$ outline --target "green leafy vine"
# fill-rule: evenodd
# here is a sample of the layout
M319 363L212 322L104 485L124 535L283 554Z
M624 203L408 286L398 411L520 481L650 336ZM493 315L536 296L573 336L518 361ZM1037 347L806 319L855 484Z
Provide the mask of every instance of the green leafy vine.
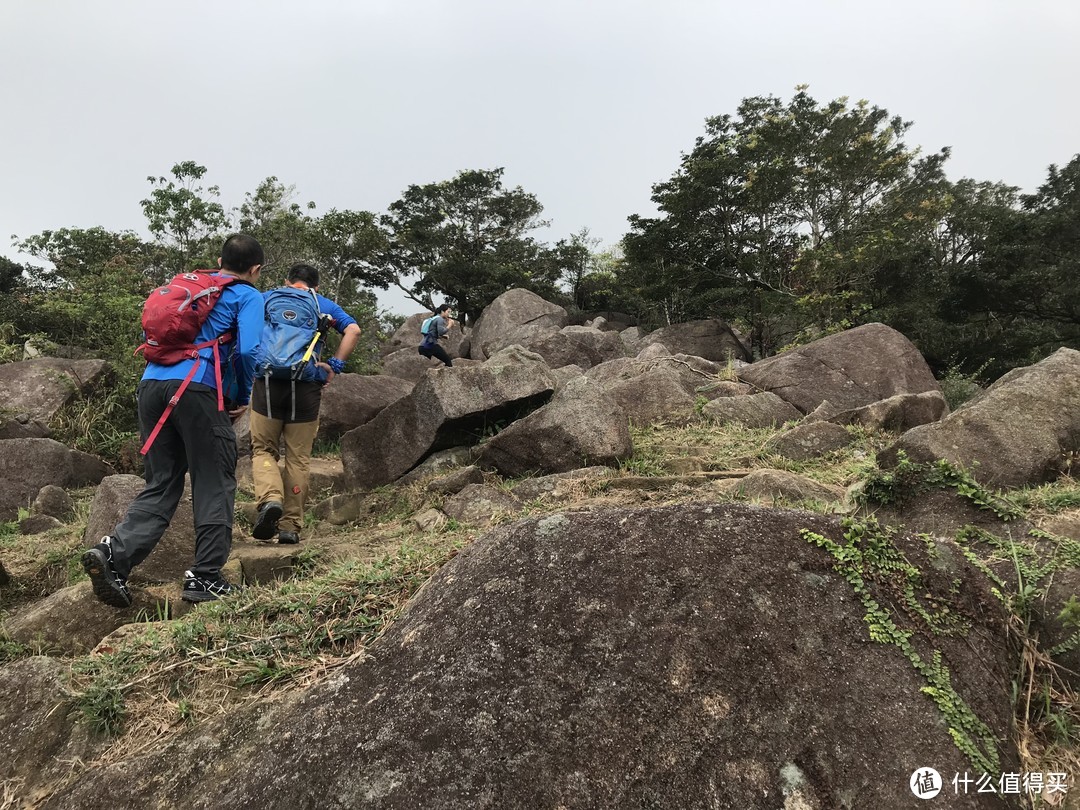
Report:
M872 582L894 595L901 611L912 621L923 624L933 635L959 635L968 631L969 624L950 609L944 601L925 596L920 599L917 594L922 592L920 572L892 542L891 529L881 527L874 518L861 522L846 518L842 523L845 542L840 543L809 530L801 530L803 538L832 555L834 568L852 587L865 610L864 618L873 641L898 647L926 682L921 691L929 697L943 714L955 745L977 769L990 773L1000 771L996 736L975 714L953 687L950 674L938 650L934 650L928 660L918 653L912 641L915 631L900 628L893 613L875 598L868 584Z

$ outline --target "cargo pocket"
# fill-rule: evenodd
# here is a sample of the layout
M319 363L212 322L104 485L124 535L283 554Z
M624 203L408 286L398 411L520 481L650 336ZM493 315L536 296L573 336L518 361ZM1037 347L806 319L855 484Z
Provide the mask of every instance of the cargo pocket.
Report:
M232 480L235 486L235 478L238 453L235 433L231 424L212 426L216 456L220 470L227 481Z

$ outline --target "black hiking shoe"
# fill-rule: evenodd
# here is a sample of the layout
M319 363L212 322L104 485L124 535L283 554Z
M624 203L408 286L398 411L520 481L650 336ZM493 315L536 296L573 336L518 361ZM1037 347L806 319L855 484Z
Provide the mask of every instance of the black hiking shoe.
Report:
M183 601L194 603L210 601L233 595L239 592L240 588L231 584L219 573L209 576L198 575L189 570L185 572L185 578L181 597Z
M275 501L269 501L260 507L257 521L252 531L252 535L255 539L268 540L274 537L278 530L277 524L283 513L282 503Z
M300 537L297 532L287 531L281 531L278 536L278 544L298 544L300 541Z
M81 562L85 572L90 578L94 594L99 601L112 607L121 608L129 607L132 603L132 598L126 584L126 580L118 574L113 566L112 538L106 535L98 544L88 550L82 555Z

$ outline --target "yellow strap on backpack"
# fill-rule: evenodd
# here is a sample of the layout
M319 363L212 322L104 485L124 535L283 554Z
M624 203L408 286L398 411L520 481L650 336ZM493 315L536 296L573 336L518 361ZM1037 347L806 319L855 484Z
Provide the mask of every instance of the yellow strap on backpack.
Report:
M333 319L330 314L320 314L318 325L312 340L307 349L301 361L301 365L306 364L311 357L314 349L319 339L325 336Z
M315 334L306 351L301 360L301 364L306 364L312 356L314 348L322 334L319 330L316 330Z

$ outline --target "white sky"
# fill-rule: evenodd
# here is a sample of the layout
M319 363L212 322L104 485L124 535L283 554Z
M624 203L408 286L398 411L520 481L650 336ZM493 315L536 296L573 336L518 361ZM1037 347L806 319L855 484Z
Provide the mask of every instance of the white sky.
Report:
M1064 164L1080 150L1080 115L1075 84L1080 72L1080 5L1069 0L914 0L886 3L869 0L652 0L548 0L542 3L502 0L0 0L0 253L23 262L7 235L24 238L50 228L95 226L146 233L139 201L149 193L148 175L167 175L172 164L191 159L209 168L204 184L220 186L222 205L233 208L269 174L296 188L300 203L381 212L409 185L446 180L462 169L505 167L504 182L537 195L553 225L542 237L552 242L586 227L607 246L625 234L627 215L652 213L651 185L669 177L710 116L734 112L742 97L772 94L788 99L801 82L820 103L841 96L864 98L915 123L906 141L930 151L953 146L948 176L1004 181L1030 191L1042 182L1051 163ZM402 295L381 294L382 305L405 313L416 309Z

